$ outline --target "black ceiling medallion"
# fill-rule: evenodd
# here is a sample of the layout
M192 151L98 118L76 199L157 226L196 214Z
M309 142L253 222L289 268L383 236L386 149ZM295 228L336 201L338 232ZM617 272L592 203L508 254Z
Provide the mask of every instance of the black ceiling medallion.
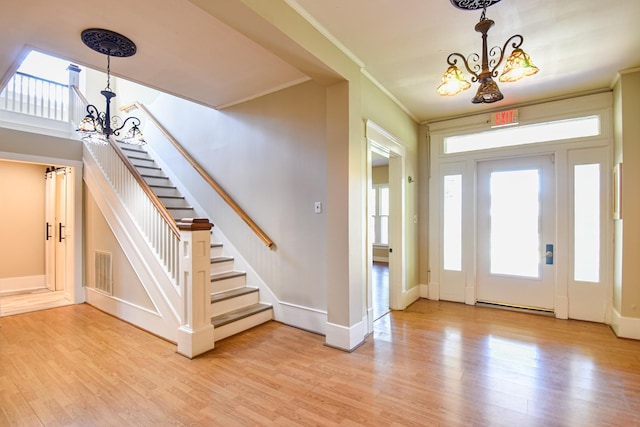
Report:
M497 3L502 0L451 0L452 5L460 9L467 10L476 10L481 9L492 6L493 4Z
M116 57L128 57L133 56L136 52L136 45L128 38L118 33L104 29L92 28L82 31L81 38L84 44L93 50L105 55Z

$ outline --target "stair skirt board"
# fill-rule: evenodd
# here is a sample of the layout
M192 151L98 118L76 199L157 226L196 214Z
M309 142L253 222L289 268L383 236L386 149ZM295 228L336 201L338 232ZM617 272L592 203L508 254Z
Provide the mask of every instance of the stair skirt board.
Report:
M227 324L221 320L223 319L213 319L212 323L214 326L214 342L216 342L254 327L272 320L272 307L269 305L259 304L254 313L236 320L230 319ZM221 317L230 317L234 314L229 312L229 314Z
M231 312L260 303L259 302L259 292L258 288L246 287L244 288L240 288L225 292L215 294L211 296L211 312L214 317L219 313L226 313Z

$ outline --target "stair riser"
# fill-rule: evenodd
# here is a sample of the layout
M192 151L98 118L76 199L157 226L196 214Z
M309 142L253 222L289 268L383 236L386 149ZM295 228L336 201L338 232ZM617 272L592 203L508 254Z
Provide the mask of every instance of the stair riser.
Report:
M142 174L145 175L145 179L149 179L149 176L154 177L162 178L166 177L162 170L150 168L140 167L136 169Z
M179 207L188 208L190 207L186 200L184 199L167 198L159 197L161 202L163 203L165 207L170 208L174 208Z
M169 213L177 220L179 220L185 218L193 218L197 216L195 212L191 209L168 209Z
M221 245L213 245L210 250L210 256L213 257L222 256L223 254L223 246Z
M269 321L272 319L272 308L242 319L214 329L214 343L228 337L244 331Z
M151 176L144 176L143 179L150 185L168 185L170 184L170 180L166 178L159 178ZM146 172L145 175L147 175Z
M252 292L252 293L239 296L234 298L230 298L222 301L211 304L211 316L217 316L225 314L229 312L250 306L259 302L259 292Z
M226 291L243 287L246 285L246 276L242 275L243 276L234 277L215 281L211 282L211 292L212 294Z
M135 159L130 158L131 163L135 166L156 166L155 162L151 158L147 159L133 158ZM143 156L139 156L137 157L141 157Z
M220 262L216 262L211 264L211 274L221 273L224 272L228 271L233 270L234 264L234 262L232 258L231 260Z
M179 191L175 188L171 188L153 187L152 189L154 192L158 197L165 196L179 196L181 195Z

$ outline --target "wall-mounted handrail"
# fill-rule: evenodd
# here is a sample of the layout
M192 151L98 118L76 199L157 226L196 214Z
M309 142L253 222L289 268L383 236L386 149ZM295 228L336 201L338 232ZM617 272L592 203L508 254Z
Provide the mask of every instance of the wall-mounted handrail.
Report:
M127 169L131 174L157 210L172 232L179 240L180 237L180 232L175 220L144 179L136 168L132 165L130 161L120 148L113 137L109 137L109 143L117 155L122 161ZM76 86L72 86L73 89L78 97L84 102L85 106L88 105L88 101Z
M181 145L144 105L137 101L121 108L121 110L128 111L137 108L143 111L154 124L188 162L217 193L239 216L269 248L273 247L274 243L266 234L242 209L224 190L198 163Z

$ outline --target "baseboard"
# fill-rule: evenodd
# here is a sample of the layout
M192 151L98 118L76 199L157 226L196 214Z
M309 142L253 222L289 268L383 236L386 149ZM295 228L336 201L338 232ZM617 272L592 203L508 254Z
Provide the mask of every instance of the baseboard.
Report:
M277 302L273 305L274 315L274 319L287 325L322 335L327 335L326 327L327 323L327 312L311 308L284 302Z
M421 297L420 292L421 294L421 287L419 286L415 286L403 293L403 309L407 307L416 301Z
M367 323L365 319L350 327L334 324L326 321L326 339L325 344L328 346L351 352L362 344L367 334Z
M640 340L640 318L623 317L616 309L612 307L611 310L612 315L611 318L611 327L618 338L626 338L631 339Z
M95 307L98 309L160 337L177 344L178 339L177 335L178 325L174 328L167 327L167 323L159 313L117 298L102 293L90 287L86 287L86 303Z
M0 295L6 295L14 293L27 292L46 288L45 283L45 275L34 275L32 276L28 276L16 277L0 279Z

